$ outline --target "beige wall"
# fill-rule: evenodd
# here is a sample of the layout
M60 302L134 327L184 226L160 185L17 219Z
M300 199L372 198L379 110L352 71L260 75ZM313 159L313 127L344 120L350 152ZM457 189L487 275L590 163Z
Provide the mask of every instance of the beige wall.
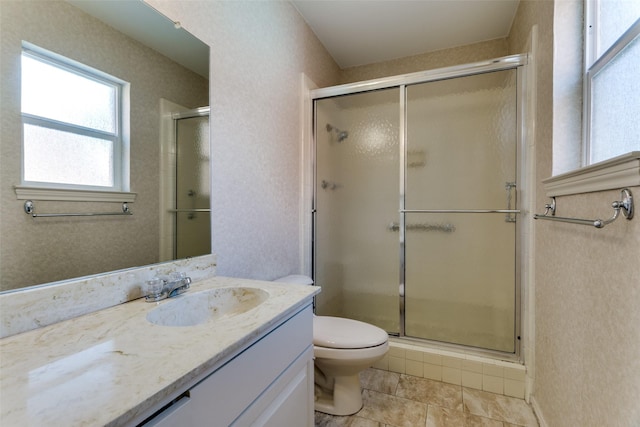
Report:
M627 221L622 219L602 230L573 224L541 222L535 224L535 381L533 399L540 416L548 426L637 426L640 422L640 379L640 311L637 306L640 299L640 221ZM563 69L553 69L565 58L554 58L554 3L549 1L522 1L509 40L511 52L520 51L525 44L532 25L538 24L537 80L536 171L536 204L541 212L547 200L541 180L552 175L552 154L562 142L556 135L559 129L566 133L580 121L579 110L571 114L559 110L562 100L554 99L554 93L576 92L575 87L553 86L563 84L554 76ZM619 190L557 197L559 215L582 218L602 218L611 215L610 202L619 199ZM554 122L552 118L564 115L564 119ZM635 194L640 194L640 188L631 188Z
M0 206L1 212L0 289L7 289L157 262L159 253L159 101L161 97L191 108L208 104L207 80L145 47L64 2L11 2L1 1L2 58L1 101L0 148L1 166ZM21 132L19 84L21 40L27 41L113 75L131 83L131 191L137 193L137 200L130 206L135 215L128 217L34 219L24 213L22 200L17 200L13 187L20 184ZM120 203L35 202L37 212L64 212L119 211Z
M383 62L344 69L341 75L341 83L348 83L427 70L444 67L480 61L508 55L506 39L497 39L489 41L432 52Z
M544 222L536 225L536 378L534 396L549 426L579 425L584 426L637 426L640 422L640 339L640 311L637 306L640 299L640 222L635 217L632 222L622 219L602 230L576 225ZM619 190L557 198L559 212L564 216L583 218L599 218L611 215L610 202L619 199ZM640 186L631 189L636 194L640 194Z

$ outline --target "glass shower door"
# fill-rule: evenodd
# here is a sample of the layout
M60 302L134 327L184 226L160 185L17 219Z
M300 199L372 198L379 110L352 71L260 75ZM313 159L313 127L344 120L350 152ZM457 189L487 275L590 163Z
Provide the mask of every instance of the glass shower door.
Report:
M209 116L196 116L176 120L176 176L175 257L179 259L211 253L210 199L209 148Z
M515 213L495 212L516 209L517 120L516 115L516 70L508 70L408 86L406 93L406 119L405 255L405 335L409 336L506 352L515 353L516 291L516 230Z
M315 106L316 170L314 232L314 282L323 289L316 299L316 314L346 317L374 324L390 332L399 333L399 291L398 232L389 225L398 219L399 196L399 107L400 93L397 88L317 100Z

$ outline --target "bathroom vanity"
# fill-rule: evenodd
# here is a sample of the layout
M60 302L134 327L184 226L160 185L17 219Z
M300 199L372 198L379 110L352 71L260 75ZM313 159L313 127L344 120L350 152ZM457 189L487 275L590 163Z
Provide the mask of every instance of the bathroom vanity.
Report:
M192 284L188 293L156 303L148 303L140 299L9 337L0 340L0 425L25 425L70 426L75 425L146 426L313 426L312 296L319 291L317 287L215 277ZM168 304L191 313L201 310L190 302L209 298L211 308L209 315L198 317L187 326L175 326L165 315L159 322L157 312L176 312L163 307Z

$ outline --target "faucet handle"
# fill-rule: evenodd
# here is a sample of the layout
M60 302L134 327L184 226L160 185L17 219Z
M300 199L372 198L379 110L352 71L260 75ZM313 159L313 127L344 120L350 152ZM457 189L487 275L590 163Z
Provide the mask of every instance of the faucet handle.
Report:
M186 275L186 273L182 272L175 272L170 275L170 281L173 282L181 282L184 289L188 289L190 284L192 283L191 278Z
M164 285L165 281L160 278L156 277L152 279L145 282L146 286L146 301L157 301L161 299Z
M172 272L169 276L169 281L174 282L183 280L186 276L187 278L186 273L182 272Z
M166 276L158 276L146 282L147 290L147 294L145 298L147 302L153 302L173 297L185 292L189 289L192 282L190 277L186 276L185 272L174 272Z

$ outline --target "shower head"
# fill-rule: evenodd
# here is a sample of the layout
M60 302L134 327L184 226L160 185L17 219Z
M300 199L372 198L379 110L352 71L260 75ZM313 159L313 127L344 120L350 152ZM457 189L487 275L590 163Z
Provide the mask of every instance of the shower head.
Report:
M327 123L326 128L327 132L332 133L330 132L335 132L337 137L337 142L341 142L347 138L348 137L348 133L347 131L343 131Z

